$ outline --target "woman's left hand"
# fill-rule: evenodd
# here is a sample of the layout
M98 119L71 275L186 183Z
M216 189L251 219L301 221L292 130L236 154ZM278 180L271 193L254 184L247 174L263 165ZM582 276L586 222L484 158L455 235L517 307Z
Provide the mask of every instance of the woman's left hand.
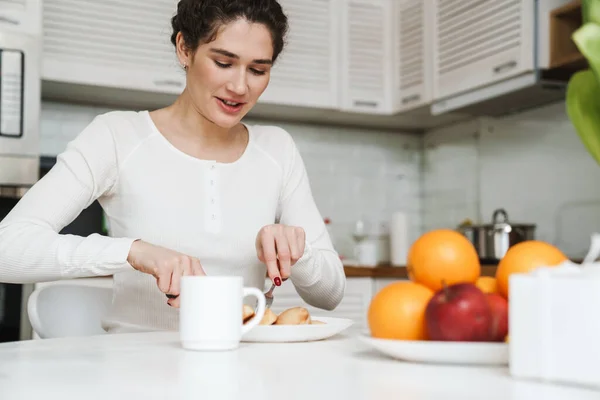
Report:
M264 226L258 233L256 239L256 245L257 255L260 261L266 264L269 277L277 286L281 285L282 279L287 279L290 275L292 266L302 257L305 247L305 233L303 228L278 224Z

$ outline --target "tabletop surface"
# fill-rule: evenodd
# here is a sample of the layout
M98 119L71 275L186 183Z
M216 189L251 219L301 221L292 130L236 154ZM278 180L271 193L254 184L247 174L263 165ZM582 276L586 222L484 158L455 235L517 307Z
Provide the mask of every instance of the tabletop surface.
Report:
M322 399L417 400L440 399L514 399L575 400L600 399L600 391L510 378L507 368L433 365L403 362L382 356L369 349L351 334L338 336L323 341L304 343L241 343L237 350L224 352L195 352L181 349L177 332L148 333L103 335L90 337L35 340L0 344L0 399L86 400L105 399L234 399L255 400Z

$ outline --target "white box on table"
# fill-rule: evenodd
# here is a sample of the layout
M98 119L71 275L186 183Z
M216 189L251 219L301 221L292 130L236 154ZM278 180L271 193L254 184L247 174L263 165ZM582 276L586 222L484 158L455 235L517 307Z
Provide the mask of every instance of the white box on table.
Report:
M544 267L527 274L512 274L509 279L509 369L512 377L594 387L600 389L600 264L590 263L579 265L568 261L560 266L550 268Z

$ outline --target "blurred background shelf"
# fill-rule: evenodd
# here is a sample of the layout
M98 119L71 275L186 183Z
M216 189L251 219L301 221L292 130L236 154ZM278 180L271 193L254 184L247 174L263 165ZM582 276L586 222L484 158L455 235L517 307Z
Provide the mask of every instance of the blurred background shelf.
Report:
M582 25L581 0L574 0L566 4L553 10L550 15L550 67L553 69L562 69L574 72L587 68L588 62L581 53L572 39L572 34Z
M408 279L408 271L406 267L402 266L381 265L376 267L360 266L344 266L346 277L353 278L369 277L374 278L387 278ZM496 269L497 265L482 265L482 276L495 276Z

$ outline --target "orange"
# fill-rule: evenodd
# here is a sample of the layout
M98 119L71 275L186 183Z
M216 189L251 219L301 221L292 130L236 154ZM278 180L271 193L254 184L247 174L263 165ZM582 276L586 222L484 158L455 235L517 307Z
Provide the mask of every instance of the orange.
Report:
M515 273L526 273L538 267L544 266L553 267L567 260L568 259L564 253L554 246L546 242L535 240L528 240L511 246L500 261L496 271L496 276L498 291L502 296L508 299L509 291L509 276Z
M408 281L398 281L387 285L378 292L372 299L368 309L368 323L372 337L377 338L401 340L426 340L425 311L427 305L434 292L422 285Z
M414 242L409 251L407 263L408 277L413 281L425 285L434 291L441 290L444 280L447 285L458 283L475 283L481 272L481 268L478 255L475 248L469 240L459 232L448 229L439 229L425 233Z
M483 277L479 277L475 283L476 286L485 293L497 293L497 282L495 278L493 277L485 276L481 276Z

